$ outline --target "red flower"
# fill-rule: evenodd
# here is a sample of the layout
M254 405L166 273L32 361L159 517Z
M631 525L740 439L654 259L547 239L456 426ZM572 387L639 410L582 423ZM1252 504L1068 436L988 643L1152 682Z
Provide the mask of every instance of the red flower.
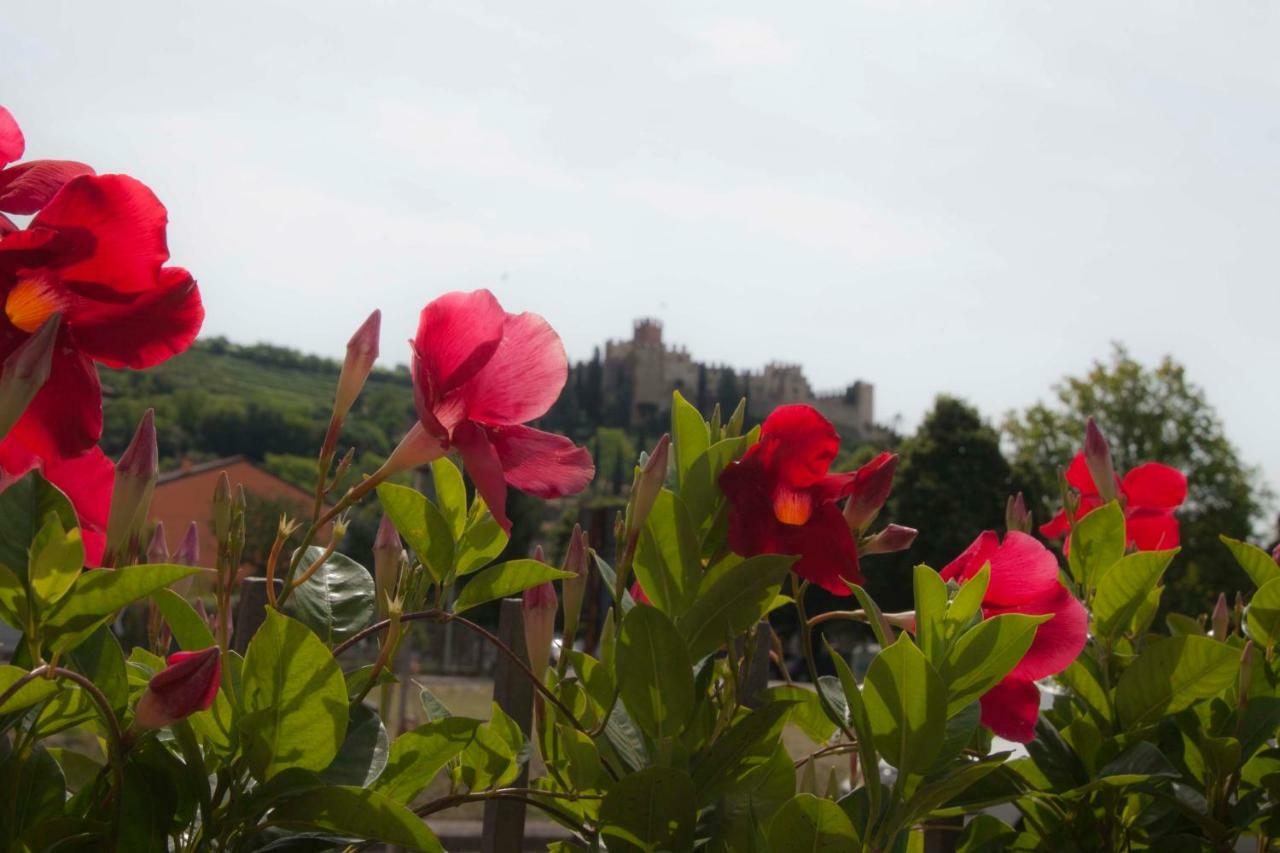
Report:
M43 458L71 457L96 444L102 429L101 393L94 361L113 367L146 368L188 348L200 328L204 314L199 292L190 274L181 268L167 267L166 210L146 186L124 175L78 176L63 187L25 229L0 237L0 360L57 311L64 319L48 380L10 434Z
M1179 545L1179 526L1174 512L1187 498L1187 481L1185 476L1174 468L1158 463L1146 463L1131 470L1121 479L1117 478L1118 492L1125 516L1128 544L1142 551L1169 549ZM1077 519L1104 503L1088 467L1084 453L1078 453L1066 471L1067 482L1081 494ZM1065 538L1069 531L1068 521L1064 510L1040 527L1040 534L1049 539Z
M453 292L437 298L423 309L413 347L412 365L417 411L424 430L444 448L457 447L472 479L497 521L509 532L511 524L504 511L507 485L539 497L552 498L580 492L591 482L595 469L588 452L562 437L523 425L545 414L558 397L567 379L567 358L559 336L541 316L532 313L508 314L488 290Z
M629 591L634 602L638 604L648 605L652 605L652 602L644 591L638 580L634 581Z
M19 127L8 110L0 105L0 236L16 230L17 226L4 214L33 214L47 203L66 182L80 175L93 174L93 169L85 164L70 161L36 160L14 165L8 165L22 157L25 150L25 140Z
M85 552L86 566L101 566L105 545L115 466L99 447L94 446L87 452L68 459L56 457L43 460L12 436L0 442L0 493L30 471L37 470L53 485L60 489L71 502L78 516Z
M887 492L882 473L892 456L884 453L858 471L834 475L827 473L839 450L839 438L832 424L813 408L805 405L789 405L776 408L762 425L760 440L721 474L720 485L729 502L729 543L734 552L745 557L768 553L799 555L793 569L801 576L837 595L852 594L845 582L862 583L854 537L837 501L858 491L861 484L871 483L882 501Z
M217 645L200 651L174 653L168 657L166 668L152 677L136 708L134 726L143 729L157 729L181 720L192 714L210 707L215 700L220 684L220 652Z
M1035 681L1063 671L1080 653L1086 644L1088 617L1084 607L1058 579L1058 564L1053 554L1031 536L1016 531L1007 533L1002 544L994 531L985 531L958 557L939 572L944 580L967 581L990 563L990 581L982 605L984 619L1005 613L1053 614L1053 618L1039 625L1031 647L1008 675L980 699L982 723L1005 739L1026 743L1033 739L1040 697Z

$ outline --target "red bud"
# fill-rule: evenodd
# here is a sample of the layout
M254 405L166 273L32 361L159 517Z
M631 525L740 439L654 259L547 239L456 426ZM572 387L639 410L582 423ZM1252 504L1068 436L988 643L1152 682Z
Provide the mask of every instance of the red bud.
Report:
M1084 452L1087 465L1095 485L1104 501L1116 500L1117 495L1116 476L1107 440L1095 423L1094 418L1089 418L1086 429L1085 448Z
M553 583L546 582L524 590L522 605L527 654L534 673L541 677L547 667L554 635L555 616L558 605L558 601Z
M168 563L170 557L167 544L164 525L162 521L157 521L150 544L148 548L146 557L148 563L155 564Z
M181 720L192 714L210 707L216 697L220 683L220 650L215 646L201 651L191 652L179 652L169 656L167 668L153 676L136 708L134 727L142 729L157 729Z
M894 524L889 524L877 534L862 544L859 549L860 553L864 555L891 553L905 550L912 545L918 533L916 529Z
M571 643L576 632L588 578L587 565L588 552L585 532L576 523L570 537L561 569L574 575L562 580L562 584L566 642Z
M1230 614L1225 593L1220 593L1212 613L1211 623L1214 639L1225 640L1228 633L1230 622Z
M147 408L132 439L116 465L107 530L107 554L118 554L128 543L148 515L152 495L158 475L158 450L153 410Z
M668 467L670 440L669 434L664 434L660 439L637 476L633 487L627 519L628 529L634 533L643 527L666 480Z
M845 518L852 530L859 531L864 530L880 511L891 490L898 457L885 451L855 471L855 485L844 511Z
M360 393L379 354L380 323L381 317L380 310L375 310L356 331L348 343L346 356L339 377L329 429L325 441L325 452L331 452L336 443L344 419Z
M199 564L199 527L193 520L189 525L183 538L177 549L172 556L173 562L180 565L195 566Z
M1031 514L1028 510L1022 493L1018 492L1017 494L1009 497L1006 507L1006 531L1011 532L1015 531L1029 534L1032 530L1033 522Z
M384 513L381 518L377 531L373 547L375 585L376 589L376 600L380 613L386 605L386 597L395 595L398 582L398 576L403 548L399 535L390 518Z

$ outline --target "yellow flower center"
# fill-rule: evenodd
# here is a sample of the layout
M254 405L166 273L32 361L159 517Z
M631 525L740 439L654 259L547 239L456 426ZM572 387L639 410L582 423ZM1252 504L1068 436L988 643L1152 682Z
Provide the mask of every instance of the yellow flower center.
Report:
M4 310L10 322L19 329L28 333L33 333L54 313L63 308L63 298L56 290L50 277L39 273L19 280L10 291L5 302Z
M778 488L774 495L773 506L775 516L781 523L796 526L805 524L809 519L812 513L812 496L807 492L795 491L784 486Z

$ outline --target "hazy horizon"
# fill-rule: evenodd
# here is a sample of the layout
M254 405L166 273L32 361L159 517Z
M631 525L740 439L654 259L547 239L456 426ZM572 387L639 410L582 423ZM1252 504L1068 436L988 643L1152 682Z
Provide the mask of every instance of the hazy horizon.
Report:
M969 399L991 420L1044 398L1061 377L1082 374L1118 340L1147 365L1170 353L1205 390L1243 456L1280 491L1280 449L1272 438L1280 401L1266 391L1280 357L1277 335L1280 204L1278 10L1245 2L1174 8L1168 4L824 3L798 10L759 2L625 6L442 2L168 4L132 2L126 15L104 4L53 1L10 8L0 20L5 103L26 131L29 157L70 157L145 180L170 209L173 258L199 278L208 311L204 333L339 356L350 332L373 307L384 310L384 361L404 362L419 307L444 290L490 287L510 311L537 310L558 329L575 361L608 338L629 338L633 318L654 315L697 359L756 369L772 359L800 363L816 389L836 389L860 378L875 383L877 418L912 429L938 392Z

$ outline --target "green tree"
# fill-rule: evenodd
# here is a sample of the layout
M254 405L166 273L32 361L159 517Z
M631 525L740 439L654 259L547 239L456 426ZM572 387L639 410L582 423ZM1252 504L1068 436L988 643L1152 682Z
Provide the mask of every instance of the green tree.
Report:
M1121 473L1143 462L1156 461L1179 468L1189 478L1189 496L1180 513L1182 551L1167 576L1168 588L1163 598L1164 607L1188 613L1208 612L1218 592L1248 589L1247 580L1218 540L1219 533L1247 539L1270 497L1261 485L1258 471L1244 464L1234 446L1227 440L1220 420L1200 387L1189 381L1183 366L1167 356L1151 369L1136 361L1122 345L1115 346L1108 361L1097 361L1083 377L1067 377L1055 386L1053 403L1037 403L1021 413L1010 413L1003 426L1011 444L1016 481L1025 492L1039 524L1061 505L1058 475L1082 447L1087 417L1094 417L1109 441L1116 468Z

